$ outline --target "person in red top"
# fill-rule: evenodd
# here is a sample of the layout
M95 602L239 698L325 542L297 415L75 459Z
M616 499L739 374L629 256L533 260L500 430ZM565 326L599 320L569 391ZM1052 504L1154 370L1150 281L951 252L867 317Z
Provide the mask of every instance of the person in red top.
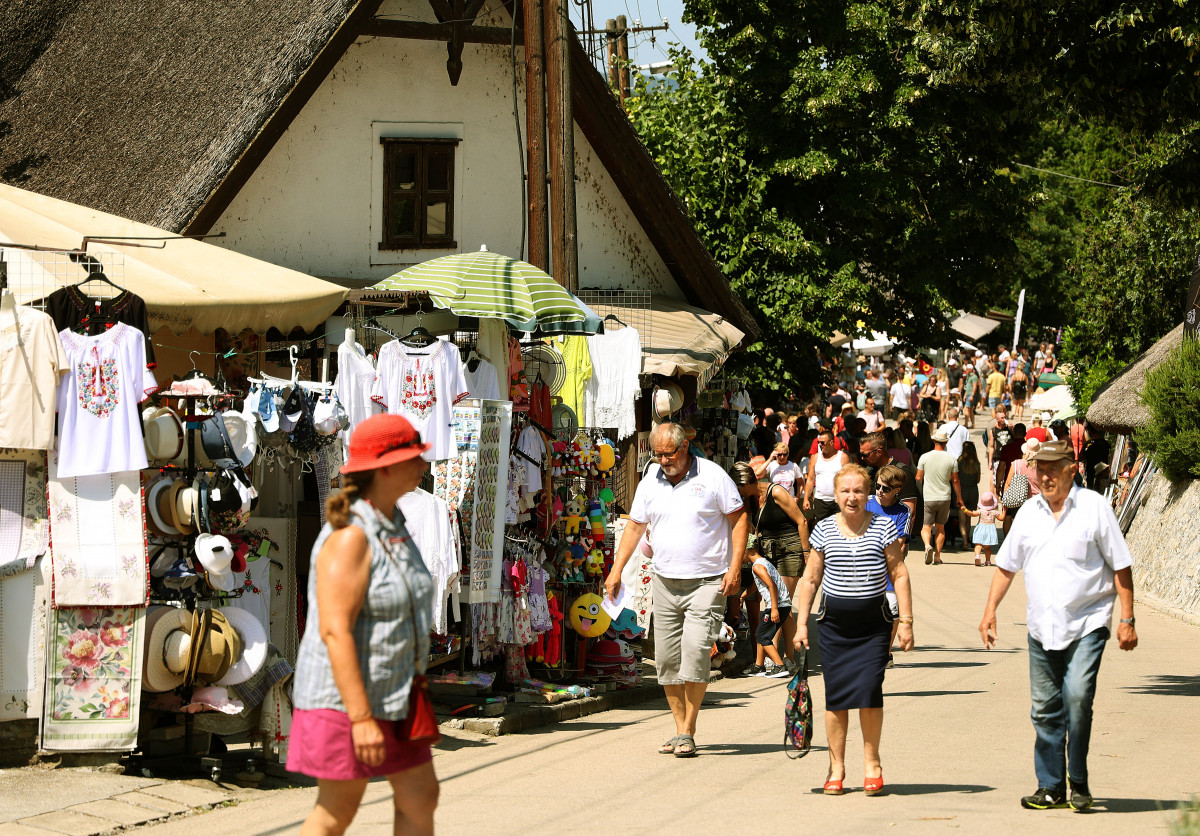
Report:
M1076 418L1070 429L1070 439L1077 461L1081 461L1082 450L1087 440L1087 432L1085 428L1083 419Z
M1043 425L1043 415L1035 410L1031 418L1032 426L1027 429L1025 436L1028 439L1037 439L1039 444L1044 443L1048 440L1048 431Z

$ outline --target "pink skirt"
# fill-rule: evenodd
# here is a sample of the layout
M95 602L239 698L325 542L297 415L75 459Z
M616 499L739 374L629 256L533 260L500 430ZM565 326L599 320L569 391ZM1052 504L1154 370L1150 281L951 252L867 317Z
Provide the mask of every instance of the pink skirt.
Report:
M358 760L355 754L349 718L344 712L330 709L295 710L293 713L286 768L290 771L326 780L355 780L393 774L430 762L432 758L431 746L427 743L413 743L398 739L397 734L401 721L377 720L384 735L385 745L385 758L379 766L370 767Z

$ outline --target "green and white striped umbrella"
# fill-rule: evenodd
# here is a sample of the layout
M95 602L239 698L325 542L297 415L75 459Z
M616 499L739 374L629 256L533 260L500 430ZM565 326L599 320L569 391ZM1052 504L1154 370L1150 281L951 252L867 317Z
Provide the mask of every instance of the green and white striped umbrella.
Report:
M462 253L430 260L410 267L374 285L372 290L393 290L428 293L435 306L449 310L460 316L506 319L521 322L534 320L543 325L583 321L585 313L571 295L548 274L531 264L482 249L478 252Z

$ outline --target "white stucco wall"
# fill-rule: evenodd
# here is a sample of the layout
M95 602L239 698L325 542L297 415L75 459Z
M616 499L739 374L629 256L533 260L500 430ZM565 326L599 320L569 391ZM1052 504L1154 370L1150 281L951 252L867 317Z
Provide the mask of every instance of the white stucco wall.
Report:
M452 87L445 68L447 53L445 43L364 37L350 48L212 229L228 233L218 244L316 276L377 281L415 262L486 244L491 251L519 255L523 211L522 171L512 110L513 74L508 46L465 45L460 83ZM457 137L454 234L457 250L380 251L382 180L381 136ZM577 197L580 286L647 290L682 299L680 290L582 133L576 128ZM430 18L428 2L387 2L380 13L421 19ZM524 68L518 62L518 105L524 126Z

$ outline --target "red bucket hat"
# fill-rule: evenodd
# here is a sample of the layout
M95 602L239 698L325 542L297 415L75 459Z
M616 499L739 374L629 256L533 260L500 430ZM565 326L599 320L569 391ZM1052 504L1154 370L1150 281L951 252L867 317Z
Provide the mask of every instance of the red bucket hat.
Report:
M419 434L407 419L399 415L377 414L367 418L354 429L349 444L349 459L340 469L341 473L360 472L380 468L415 458L430 448L430 444L422 442Z

